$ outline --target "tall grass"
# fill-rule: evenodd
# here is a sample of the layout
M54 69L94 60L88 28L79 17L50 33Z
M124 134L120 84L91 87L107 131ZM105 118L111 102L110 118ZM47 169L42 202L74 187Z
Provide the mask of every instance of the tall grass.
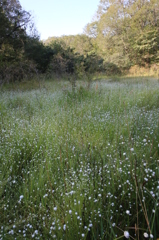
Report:
M0 106L0 216L0 239L118 239L128 238L133 239L144 239L147 235L151 238L155 239L159 238L159 127L159 82L155 80L119 80L94 82L89 90L80 81L75 92L71 92L70 87L66 82L45 82L45 86L37 89L23 91L9 90L1 91Z

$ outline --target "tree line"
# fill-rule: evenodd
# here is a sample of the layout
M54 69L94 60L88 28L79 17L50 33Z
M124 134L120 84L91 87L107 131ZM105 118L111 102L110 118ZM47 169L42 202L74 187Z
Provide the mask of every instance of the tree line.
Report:
M86 25L84 30L84 34L72 36L52 37L48 39L44 42L40 41L38 34L34 26L31 14L27 11L23 10L18 0L0 0L0 82L9 82L33 77L36 74L44 74L50 77L54 74L58 76L63 75L75 78L85 77L90 80L92 74L96 72L105 72L107 75L118 74L125 71L134 65L147 66L159 62L159 0L100 0L99 5L94 20Z
M86 26L85 33L94 40L97 47L97 52L105 61L112 62L121 68L128 68L133 65L149 65L155 63L159 61L159 0L100 0L95 20Z
M70 45L78 52L84 54L91 51L103 59L103 63L105 64L105 70L109 72L108 70L112 65L115 66L122 71L125 69L129 69L132 65L147 66L159 62L159 0L100 0L99 5L94 20L86 25L83 35L69 36L65 36L58 38L53 37L46 40L46 44L50 44L53 41L64 41L67 46Z
M97 71L101 71L102 64L103 60L94 52L85 55L74 51L74 49L69 46L64 45L62 42L56 41L52 41L49 45L45 44L40 40L37 32L34 26L31 14L27 11L23 10L18 0L0 0L0 23L1 21L0 30L0 82L10 82L19 81L23 79L29 79L35 76L35 74L46 74L49 78L53 75L64 75L69 78L73 76L76 78L82 76L87 76L91 73Z

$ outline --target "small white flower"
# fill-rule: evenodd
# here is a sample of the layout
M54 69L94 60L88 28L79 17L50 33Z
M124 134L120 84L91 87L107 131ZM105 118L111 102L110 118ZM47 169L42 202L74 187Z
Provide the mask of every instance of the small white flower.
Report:
M148 178L145 177L144 180L147 181L148 181Z
M54 207L54 211L57 211L57 207Z
M42 197L45 198L49 195L47 194L46 194Z
M129 232L128 231L124 231L124 235L126 239L127 238L128 240L129 236Z
M10 230L9 233L10 234L14 235L12 234L14 234L14 230Z
M82 233L82 237L86 236L84 235L86 234Z
M146 232L143 234L145 238L148 238L149 236Z
M131 148L130 151L134 151L134 148Z
M66 224L63 225L63 229L65 232L66 228Z
M126 210L126 214L128 214L129 216L130 212L129 210L128 210Z
M20 200L24 198L24 196L22 194L20 197Z
M153 238L153 236L154 235L150 234L150 238Z
M69 214L72 214L72 210L69 210Z

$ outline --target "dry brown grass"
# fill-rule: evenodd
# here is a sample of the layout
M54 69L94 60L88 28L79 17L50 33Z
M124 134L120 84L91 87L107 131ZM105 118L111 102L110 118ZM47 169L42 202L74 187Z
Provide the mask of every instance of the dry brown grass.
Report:
M159 79L159 64L155 64L151 65L151 67L147 66L143 67L140 67L136 65L130 68L128 73L127 76L143 76L158 77Z

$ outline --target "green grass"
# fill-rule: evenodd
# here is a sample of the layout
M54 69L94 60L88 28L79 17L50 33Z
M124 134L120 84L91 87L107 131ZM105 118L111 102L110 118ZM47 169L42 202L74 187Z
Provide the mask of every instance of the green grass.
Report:
M153 235L153 239L159 238L159 113L159 82L154 79L126 79L125 78L104 80L93 82L90 89L82 81L77 83L77 88L75 92L71 92L71 85L65 81L56 82L46 81L41 84L23 84L12 86L14 90L9 86L5 86L1 89L0 108L0 224L0 239L94 239L124 239L124 231L128 231L131 239L145 239L144 234Z

